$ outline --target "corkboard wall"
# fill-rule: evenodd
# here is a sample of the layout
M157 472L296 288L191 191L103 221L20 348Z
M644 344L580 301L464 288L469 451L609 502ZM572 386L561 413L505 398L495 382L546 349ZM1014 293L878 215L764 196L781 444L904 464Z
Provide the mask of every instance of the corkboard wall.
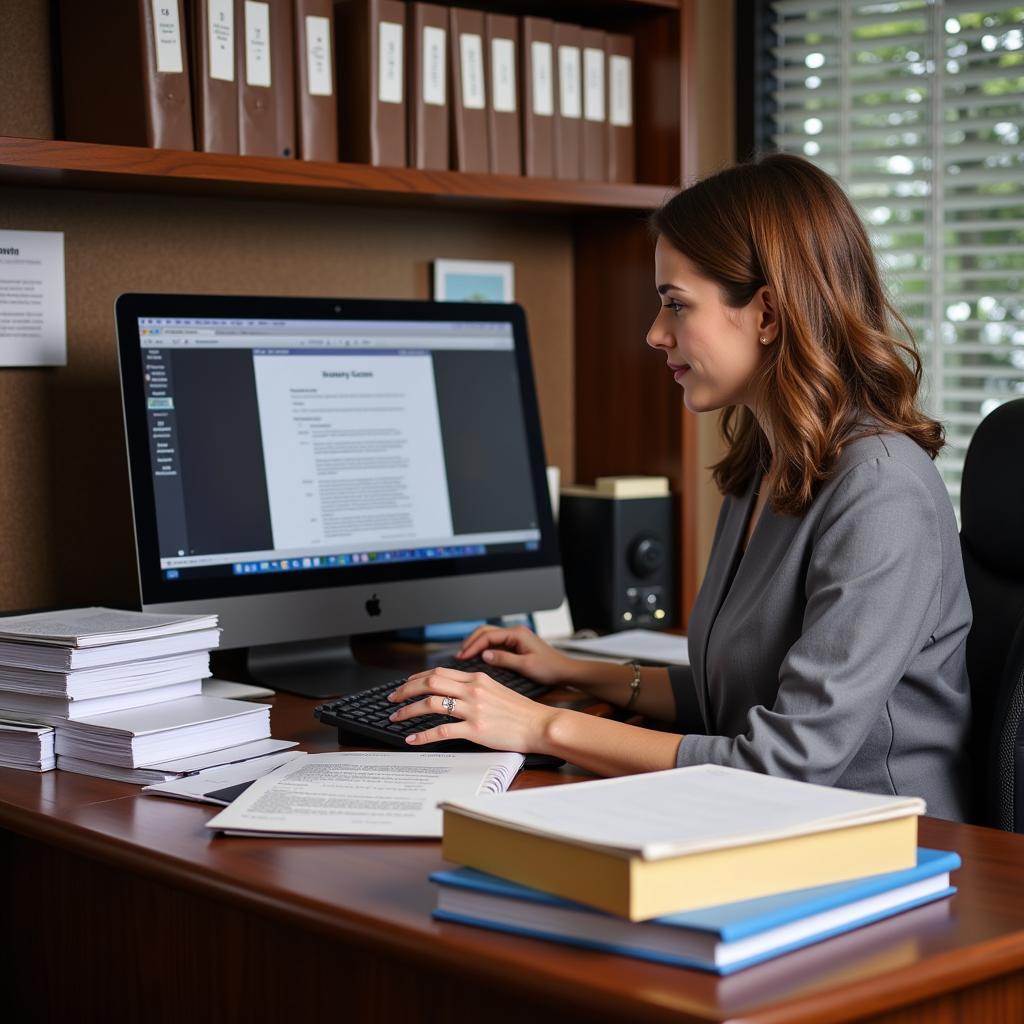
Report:
M84 603L126 603L135 599L134 557L117 373L113 307L117 294L128 291L172 291L205 293L418 298L430 296L430 261L436 257L504 259L515 263L517 299L524 304L529 321L548 461L561 467L564 479L573 480L573 277L572 226L566 218L459 211L372 209L332 205L20 188L0 188L0 228L64 231L66 244L68 367L53 369L0 369L0 610Z
M0 135L50 139L55 137L55 111L51 67L51 0L0 0Z

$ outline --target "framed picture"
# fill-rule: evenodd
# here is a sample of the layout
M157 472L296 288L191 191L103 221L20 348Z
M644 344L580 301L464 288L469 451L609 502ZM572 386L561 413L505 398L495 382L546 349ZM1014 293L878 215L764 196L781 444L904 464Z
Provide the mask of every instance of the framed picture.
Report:
M511 262L438 259L433 262L434 274L434 301L483 302L514 302L514 266Z

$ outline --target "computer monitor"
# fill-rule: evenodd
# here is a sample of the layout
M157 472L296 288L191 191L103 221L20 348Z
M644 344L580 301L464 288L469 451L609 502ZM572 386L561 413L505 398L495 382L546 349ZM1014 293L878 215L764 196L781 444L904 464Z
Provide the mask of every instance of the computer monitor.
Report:
M395 301L127 294L116 301L120 370L142 609L157 611L219 614L224 648L246 648L248 675L273 687L314 696L336 696L395 676L355 664L347 640L352 634L555 607L564 596L524 316L519 305Z

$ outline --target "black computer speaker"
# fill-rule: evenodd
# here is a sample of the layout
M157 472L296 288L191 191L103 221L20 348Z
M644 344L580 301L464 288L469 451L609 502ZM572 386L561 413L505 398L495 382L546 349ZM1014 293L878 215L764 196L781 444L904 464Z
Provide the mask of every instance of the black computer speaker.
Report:
M568 488L561 493L559 520L560 539L566 590L575 629L591 629L603 633L638 627L661 629L677 624L676 575L676 519L674 498L670 493L656 497L616 497L581 488Z

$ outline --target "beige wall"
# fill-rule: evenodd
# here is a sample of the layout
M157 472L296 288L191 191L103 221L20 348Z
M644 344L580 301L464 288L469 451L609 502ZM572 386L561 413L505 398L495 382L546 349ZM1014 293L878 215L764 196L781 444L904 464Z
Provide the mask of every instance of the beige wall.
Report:
M735 59L734 26L735 0L697 0L698 106L698 149L699 173L703 176L735 162L735 103L734 70ZM705 413L698 418L699 483L697 554L698 580L703 578L721 502L721 497L707 468L725 454L718 428L718 413Z

